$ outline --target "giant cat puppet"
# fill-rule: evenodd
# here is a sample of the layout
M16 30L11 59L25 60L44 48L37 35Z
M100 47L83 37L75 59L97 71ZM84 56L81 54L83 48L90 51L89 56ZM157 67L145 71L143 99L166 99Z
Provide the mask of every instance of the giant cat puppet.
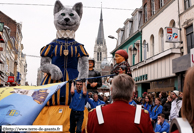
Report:
M66 81L76 79L87 78L88 74L88 54L85 49L83 44L78 43L74 39L75 35L75 31L78 29L82 15L83 11L83 7L82 3L76 3L72 9L64 7L60 1L56 1L54 8L54 24L57 30L56 39L41 49L40 53L41 57L41 71L48 74L44 78L41 84L43 85L46 84ZM70 86L68 82L67 84L57 91L47 103L47 104L36 119L33 125L63 125L63 132L69 132L69 125L70 112L69 105L71 101ZM88 113L85 109L84 114L83 128L84 127Z

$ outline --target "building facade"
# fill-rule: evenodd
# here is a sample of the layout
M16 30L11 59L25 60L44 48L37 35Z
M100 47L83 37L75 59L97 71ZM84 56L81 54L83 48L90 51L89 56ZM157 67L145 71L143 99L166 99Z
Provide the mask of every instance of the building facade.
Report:
M143 0L143 13L144 23L142 27L142 62L136 64L131 67L132 71L133 77L137 85L138 95L139 97L145 91L151 92L170 91L175 90L173 89L178 89L178 80L177 75L173 73L172 68L172 60L176 58L181 56L180 45L182 44L178 43L170 43L166 42L165 32L167 27L174 27L179 28L178 5L178 1L170 0Z
M0 44L3 49L3 51L1 51L1 58L4 59L5 57L5 61L2 65L1 63L0 69L3 71L7 78L10 76L14 76L14 83L18 85L25 85L26 80L27 68L27 64L25 54L21 53L24 48L23 44L21 42L23 37L22 34L22 24L17 22L2 12L0 10L0 22L3 22L4 24L4 29L2 33L1 34L5 42ZM12 82L8 83L6 78L4 83L12 85L13 84Z
M194 62L193 58L194 52L190 51L194 49L194 27L193 29L194 23L194 16L193 18L194 10L194 1L192 0L179 0L179 14L181 33L181 39L183 43L181 45L181 52L183 56L180 57L173 60L173 68L172 66L173 73L175 73L177 75L178 79L178 89L179 91L183 91L184 82L185 74L188 68L192 67Z
M103 21L102 12L102 8L101 10L100 18L100 22L99 26L97 40L96 38L94 49L94 53L95 67L94 69L100 72L101 70L101 64L104 58L107 59L107 50L106 41L104 37L104 32Z
M114 57L116 51L120 49L123 49L127 51L128 55L128 63L132 66L142 61L142 42L141 31L140 27L142 26L142 8L138 8L134 10L135 11L131 14L132 16L132 17L125 20L123 28L120 28L116 31L118 35L118 44L116 48L112 51L111 52L111 53L113 56ZM137 50L137 56L133 55L133 52L134 46Z

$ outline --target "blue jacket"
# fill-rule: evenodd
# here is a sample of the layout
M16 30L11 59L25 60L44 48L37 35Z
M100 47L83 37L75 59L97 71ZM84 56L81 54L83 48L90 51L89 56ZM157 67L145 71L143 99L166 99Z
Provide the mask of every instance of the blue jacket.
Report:
M137 104L133 99L130 103L129 101L129 105L131 105L135 106Z
M156 127L154 131L157 132L161 132L159 133L166 132L168 133L169 131L170 126L165 120L164 123L161 125L156 124Z
M148 104L146 106L146 102L143 106L145 107L143 108L149 112L149 114L151 114L151 109L152 105Z
M98 101L95 101L89 98L87 99L89 104L91 105L91 109L96 108L96 106L100 105L105 104L105 102L98 99Z
M161 114L162 112L163 106L161 105L159 105L158 109L156 104L155 106L152 110L151 115L150 113L150 118L152 118L152 120L157 120L158 114ZM157 109L156 110L156 108L157 108Z

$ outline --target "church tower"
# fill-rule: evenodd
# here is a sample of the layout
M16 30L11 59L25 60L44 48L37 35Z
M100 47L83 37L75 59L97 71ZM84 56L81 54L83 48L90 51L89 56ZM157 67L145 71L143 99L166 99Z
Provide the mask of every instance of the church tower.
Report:
M106 42L104 36L103 20L102 13L102 9L101 7L100 22L98 32L97 38L95 42L94 51L95 69L94 67L94 69L100 72L101 70L101 63L104 59L105 57L107 60L107 51Z

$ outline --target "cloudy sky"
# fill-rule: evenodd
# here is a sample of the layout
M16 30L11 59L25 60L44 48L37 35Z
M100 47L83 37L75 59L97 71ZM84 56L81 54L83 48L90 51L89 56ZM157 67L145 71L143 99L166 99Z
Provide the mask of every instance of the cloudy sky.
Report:
M115 48L116 44L116 40L108 38L108 34L117 37L116 29L123 27L126 19L131 17L131 14L135 8L139 8L142 4L142 0L60 0L64 6L72 7L76 2L82 2L84 7L83 12L81 23L79 28L76 32L76 36L75 38L77 42L83 43L85 47L90 56L93 57L94 46L98 31L101 8L101 1L102 5L104 32L108 51L108 57L111 57L110 52ZM45 45L51 42L56 36L56 30L54 26L53 19L53 12L55 0L0 0L0 10L7 15L17 22L22 22L22 30L23 38L22 43L24 47L23 53L27 55L34 55L39 56L40 49ZM40 58L27 56L26 56L28 68L27 76L27 80L30 85L36 85L37 74L37 70L40 66ZM129 10L123 10L127 8ZM8 4L13 3L15 4ZM26 5L19 5L24 4Z

